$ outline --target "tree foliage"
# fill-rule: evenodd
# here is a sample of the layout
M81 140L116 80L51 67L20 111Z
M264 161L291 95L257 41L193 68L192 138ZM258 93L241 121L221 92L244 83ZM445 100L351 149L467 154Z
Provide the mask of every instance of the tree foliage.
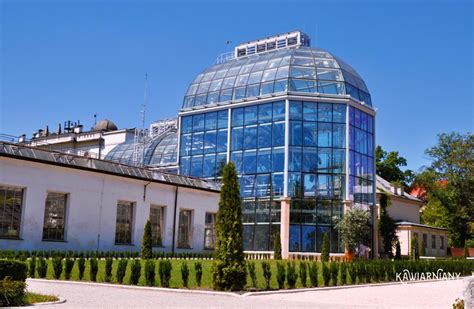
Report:
M147 221L144 228L144 233L142 238L141 251L141 258L144 259L151 259L153 255L152 248L152 233L151 224L150 220L147 220Z
M328 233L324 233L323 236L321 254L321 258L322 262L327 262L329 261L330 251L329 235Z
M411 238L410 247L410 258L414 260L420 259L419 258L419 244L418 239L416 235L415 235Z
M243 250L243 229L240 190L237 175L234 164L231 162L224 167L223 172L222 186L220 195L219 208L217 215L216 230L216 240L214 254L214 259L212 268L213 282L214 289L219 290L239 290L243 289L246 283L246 269Z
M417 177L415 182L415 186L423 189L424 195L422 196L428 203L423 215L422 216L424 223L448 228L449 232L449 238L452 246L463 247L466 240L473 238L471 224L474 220L474 135L469 133L462 135L458 133L447 133L438 135L437 145L430 148L425 151L426 155L430 158L432 162L430 166L425 168Z
M281 244L281 240L280 233L276 233L274 237L274 242L273 246L274 250L274 259L277 260L281 260L282 258Z
M366 242L369 236L370 230L370 226L371 218L369 212L365 210L358 208L353 208L344 214L343 218L338 220L336 227L340 234L342 244L351 252L354 252L357 246Z
M381 236L383 240L383 253L392 259L393 255L393 247L397 244L398 238L396 232L397 227L395 222L388 213L387 209L390 204L390 197L386 192L382 192L380 198L380 216L378 224L379 226L379 231Z
M410 186L414 179L414 174L412 170L406 169L404 172L401 168L407 166L407 160L399 155L398 151L394 151L388 152L384 151L380 145L377 145L375 150L376 160L376 174L388 181L393 183L394 182L402 184L405 187L410 187Z

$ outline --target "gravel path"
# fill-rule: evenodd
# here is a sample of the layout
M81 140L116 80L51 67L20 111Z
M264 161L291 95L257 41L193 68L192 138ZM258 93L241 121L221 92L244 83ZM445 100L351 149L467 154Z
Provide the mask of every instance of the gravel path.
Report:
M63 282L28 279L28 290L34 292L57 295L66 298L66 303L42 307L60 308L171 308L240 308L244 307L253 308L371 308L451 308L455 299L461 296L462 280L433 282L352 288L332 290L323 290L295 293L252 296L213 295L209 294L182 293L162 291L139 288L122 288L118 286L81 284L64 281Z

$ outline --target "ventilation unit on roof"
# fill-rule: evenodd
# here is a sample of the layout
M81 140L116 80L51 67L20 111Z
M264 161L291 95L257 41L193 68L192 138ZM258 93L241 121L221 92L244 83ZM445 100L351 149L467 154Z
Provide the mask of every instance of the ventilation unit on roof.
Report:
M267 52L272 50L298 46L310 46L310 40L309 36L304 33L300 31L293 31L286 33L277 35L241 44L239 46L235 47L234 54L236 58L244 57L250 55L255 54L259 54Z

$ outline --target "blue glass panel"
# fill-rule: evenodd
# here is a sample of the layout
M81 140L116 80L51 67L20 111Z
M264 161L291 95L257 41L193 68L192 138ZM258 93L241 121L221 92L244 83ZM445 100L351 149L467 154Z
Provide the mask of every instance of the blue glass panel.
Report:
M313 93L317 92L317 86L316 81L312 80L307 80L295 79L291 78L289 83L290 87L289 86L290 91L300 92Z
M372 133L373 133L373 128L374 124L372 123L374 123L373 118L371 115L368 115L368 131Z
M257 160L257 173L266 173L271 171L271 159L272 155L270 149L266 150L260 150L258 151Z
M331 201L318 201L317 204L317 216L318 224L330 224L331 222Z
M339 149L333 149L332 166L332 172L337 173L344 173L345 171L345 150Z
M244 87L240 87L238 88L234 88L234 92L233 99L236 100L242 99L245 98L246 90L246 88Z
M355 128L352 126L350 126L349 129L349 147L351 150L355 150Z
M370 95L360 90L359 89L359 93L360 101L361 101L365 102L367 105L372 106L371 97Z
M282 174L273 174L273 191L274 195L279 196L283 196L284 192L284 186L283 188L284 182L284 175ZM278 218L278 222L280 221Z
M354 123L353 125L358 128L362 127L361 126L361 111L358 111L360 110L354 108Z
M363 112L361 112L361 117L360 122L361 120L361 126L360 128L366 131L368 130L368 123L367 114Z
M316 226L306 225L302 225L302 251L305 252L315 252L316 236Z
M373 146L373 135L369 133L367 135L367 153L369 156L373 156L374 149Z
M318 106L318 121L323 122L331 122L332 120L332 104L328 103L319 103Z
M346 129L344 124L340 124L334 123L333 126L333 130L332 134L333 138L333 147L338 148L345 148L345 131Z
M220 95L219 91L215 91L217 92L213 92L209 93L208 97L207 98L207 104L210 104L219 102L219 93Z
M254 250L253 247L254 229L255 225L253 224L247 225L249 224L245 224L243 227L243 244L244 250Z
M273 135L272 137L273 143L272 143L274 147L277 146L283 146L285 141L285 123L281 122L283 123L274 123L273 126Z
M255 97L259 96L260 92L260 85L258 84L255 85L247 86L246 95L246 97Z
M317 176L314 174L304 174L303 183L303 195L306 197L314 197L316 194L317 180Z
M301 201L299 200L293 200L291 201L290 210L290 223L301 223Z
M301 171L301 160L302 162L301 155L301 148L299 147L290 147L289 150L289 160L288 167L289 171Z
M216 168L216 156L214 155L206 155L205 157L204 155L203 173L203 177L213 177L215 176Z
M281 80L275 81L274 87L274 91L275 93L282 92L287 92L288 80L286 79Z
M225 154L218 154L216 157L216 176L222 176L223 172L223 169L227 162L227 155Z
M240 152L232 152L231 155L231 161L234 162L237 174L242 174L243 171L242 166L242 162L243 158L242 152L238 151Z
M240 187L241 191L241 196L242 198L253 197L255 196L255 175L250 175L252 176L242 176L241 179Z
M191 155L191 152L192 138L191 134L181 135L180 150L180 155Z
M321 252L322 247L322 243L324 235L324 234L328 233L328 236L330 231L330 226L326 225L319 225L318 224L317 229L316 248L317 252Z
M258 121L259 123L263 123L270 122L272 119L272 111L273 107L272 103L267 103L269 104L264 104L258 105Z
M318 172L326 173L330 172L331 158L331 149L327 149L322 148L318 149Z
M253 126L251 127L245 127L244 130L244 141L243 148L246 149L255 149L257 145L257 126Z
M303 111L302 108L302 103L298 101L290 101L289 104L289 115L290 119L295 120L301 120L302 118Z
M270 225L266 224L258 224L260 225L255 225L255 234L258 235L255 239L254 246L254 250L259 251L267 251L268 249L269 244L270 240Z
M185 99L184 104L184 108L192 107L194 106L195 96L186 96Z
M332 197L333 193L332 186L333 188L332 176L330 175L324 175L320 174L318 175L317 196L324 198L328 198Z
M191 160L190 157L181 157L180 160L180 174L182 175L186 175L186 176L190 175L190 164Z
M344 104L339 104L333 103L333 121L336 122L345 123L346 121L346 105Z
M290 121L289 130L289 145L297 146L301 146L302 144L302 122L300 121Z
M318 160L317 149L315 148L304 148L303 155L303 165L302 170L305 172L313 172L313 173L317 172L318 164Z
M204 130L204 114L200 114L198 115L194 115L193 118L193 132L202 131Z
M260 93L262 95L269 94L273 93L274 89L274 82L272 81L270 82L266 82L261 84Z
M316 224L316 203L315 199L306 199L302 201L301 206L301 223L306 224Z
M290 197L301 197L302 193L302 186L301 173L288 173L288 179L289 177L288 184L288 193Z
M236 109L232 109L232 127L241 126L243 125L244 117L244 108L234 108Z
M205 105L207 102L207 94L202 94L204 95L198 95L195 97L194 106L198 106Z
M318 146L321 147L331 147L332 145L332 128L331 123L318 123Z
M263 197L270 196L271 190L271 175L269 174L264 174L260 175L256 175L256 196L259 197ZM270 205L269 201L259 201L259 206L263 204L265 205L267 209L266 211L262 211L262 209L257 209L257 222L269 222L270 216L269 209Z
M205 116L205 130L213 130L217 128L217 114L216 112L212 112L210 113L206 113Z
M271 130L272 126L271 124L265 124L263 125L259 125L258 130L258 148L266 148L271 146L272 140Z
M220 101L223 102L229 101L232 100L233 91L232 87L231 89L223 90L221 91L220 96Z
M223 152L227 151L227 132L229 132L225 129L223 130L219 130L217 133L217 152Z
M338 82L318 82L318 92L328 94L336 94L338 95L345 94L344 85L344 83Z
M202 177L203 171L203 157L201 156L193 156L191 160L191 176L196 177Z
M273 105L273 121L285 120L285 102L283 101L279 101L281 102L274 102Z
M207 131L209 132L205 132L204 139L204 153L212 153L216 152L216 138L217 132L215 131Z
M359 93L358 89L350 84L346 83L346 93L350 95L352 97L357 100L360 100Z
M241 150L243 147L243 128L233 128L231 132L231 150Z
M192 138L192 153L193 155L198 154L202 154L203 150L203 139L204 133L202 132L198 132L200 133L193 133Z
M289 247L289 251L292 252L299 252L301 247L300 240L300 225L296 225L292 224L291 226L290 224L290 232Z
M278 149L273 149L272 156L272 171L277 172L282 172L284 169L284 149L282 148L276 148Z
M225 128L229 127L228 126L228 110L222 110L224 111L219 111L217 117L217 123L218 129Z
M242 203L242 213L243 223L254 223L255 221L255 211L256 209L255 204L255 200L244 200ZM243 181L243 179L242 178L241 181L241 185Z
M188 133L192 132L192 116L186 116L181 118L181 133Z
M318 109L317 103L315 102L303 102L303 120L306 121L317 121Z
M246 174L252 174L256 173L256 151L245 151L243 157L243 173Z
M333 178L334 183L333 186L334 198L342 200L344 198L345 186L345 180L344 176L338 175L334 175Z
M317 136L318 132L317 127L317 123L315 122L304 122L303 125L303 146L316 147L317 145Z
M245 107L245 111L244 124L246 125L255 124L257 123L258 107L257 105L255 105L251 106Z

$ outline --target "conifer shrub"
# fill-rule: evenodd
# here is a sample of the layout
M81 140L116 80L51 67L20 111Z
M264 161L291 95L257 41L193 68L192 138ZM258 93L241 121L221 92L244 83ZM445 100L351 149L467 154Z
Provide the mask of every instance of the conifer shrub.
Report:
M45 259L46 258L38 258L37 269L38 277L41 278L45 278L47 274L47 271L48 265Z
M168 260L161 260L159 263L159 273L161 286L165 287L169 287L170 285L171 273L172 269L172 265L170 261Z
M323 262L322 265L322 274L324 286L329 286L330 281L331 277L331 273L328 264L328 262Z
M78 264L78 272L79 280L82 280L84 276L85 268L85 258L81 257L77 260Z
M419 258L419 247L418 240L416 235L415 235L411 238L410 247L410 258L413 260L418 260Z
M212 269L212 280L214 289L219 290L230 290L234 291L243 289L246 283L246 269L243 248L243 235L242 212L239 183L234 163L230 161L223 169L222 185L220 194L219 209L217 214L216 231L216 239Z
M277 277L276 277L279 289L284 289L285 287L285 280L286 276L285 265L282 263L284 262L278 262L276 266L277 266Z
M96 258L94 257L89 260L90 267L89 271L90 279L91 281L96 282L98 270L98 262Z
M347 263L343 262L339 264L340 271L341 285L343 285L347 284Z
M256 272L255 267L255 263L253 262L248 262L247 264L249 276L251 280L252 287L255 288L256 288L257 284ZM262 263L262 267L263 269L263 265Z
M316 261L314 262L309 263L308 271L309 275L310 283L312 287L317 287L318 285L318 264Z
M276 260L280 260L282 259L281 250L281 240L280 233L276 233L273 240L274 255L274 259Z
M307 287L307 263L305 262L300 262L299 269L300 280L301 282L302 287Z
M145 224L141 247L141 259L151 259L153 255L152 248L152 231L151 224L150 220L147 220L146 224Z
M286 276L288 288L292 289L295 288L298 277L298 273L296 271L296 267L294 262L288 262L287 265L287 269Z
M26 290L26 284L24 281L20 281L12 280L10 276L8 276L0 280L0 307L5 307L20 306L25 304Z
M321 261L324 262L328 262L329 260L330 243L329 242L329 235L328 233L324 233L323 237L321 253Z
M146 260L145 265L145 277L146 285L149 286L154 286L155 284L155 261L151 260Z
M401 246L399 240L397 240L396 243L395 248L396 246L395 260L401 260Z
M52 259L53 273L55 279L60 279L62 273L63 267L62 262L62 258L58 256L57 256Z
M195 277L197 286L200 287L201 285L203 271L202 270L202 266L201 262L196 262L194 263L195 273Z
M128 261L127 259L120 259L117 266L116 273L116 279L118 283L122 284L125 276L127 267Z
M136 259L134 259L133 261L132 259L131 266L130 281L129 281L131 285L137 285L139 281L141 274L141 264L140 260Z
M188 287L189 275L189 270L188 266L186 262L183 262L181 265L181 275L183 287L187 288Z
M31 278L35 278L36 268L36 257L34 256L32 256L28 263L28 276Z
M66 257L64 260L64 274L65 280L70 280L72 271L74 264L74 260L69 257Z
M354 262L347 264L348 276L349 279L351 284L356 284L356 277L357 271L356 266Z
M336 262L331 262L330 265L331 281L333 286L337 286L338 272L339 268L338 267L338 263Z
M270 265L269 263L264 261L261 265L265 282L265 289L268 290L270 289L270 282L272 274Z
M111 257L107 257L105 263L105 268L104 281L107 282L111 282L112 276L112 272L113 260Z

